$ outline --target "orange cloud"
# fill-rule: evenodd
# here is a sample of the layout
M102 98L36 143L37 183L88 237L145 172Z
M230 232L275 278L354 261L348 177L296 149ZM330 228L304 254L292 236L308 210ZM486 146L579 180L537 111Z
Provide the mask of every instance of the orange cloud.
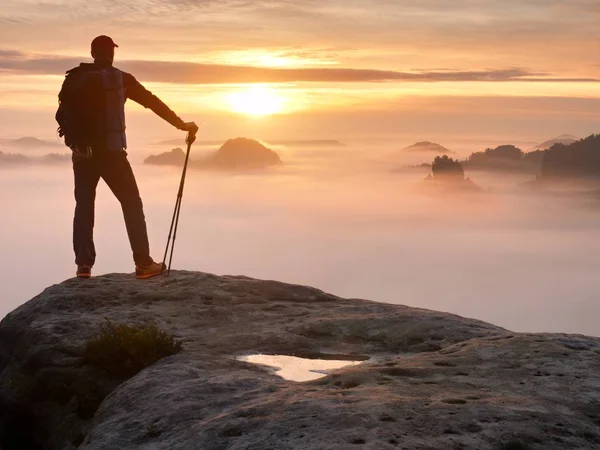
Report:
M600 82L595 78L573 78L553 77L548 74L533 72L519 68L456 71L448 70L403 72L390 70L321 67L315 68L275 68L193 63L176 61L142 61L130 60L116 63L119 67L131 72L147 81L186 84L263 83L306 82L372 82L395 81L418 82L508 82L512 81L539 82ZM38 75L43 74L54 75L61 74L79 63L80 59L75 57L29 56L20 52L8 50L0 50L0 70L6 72Z

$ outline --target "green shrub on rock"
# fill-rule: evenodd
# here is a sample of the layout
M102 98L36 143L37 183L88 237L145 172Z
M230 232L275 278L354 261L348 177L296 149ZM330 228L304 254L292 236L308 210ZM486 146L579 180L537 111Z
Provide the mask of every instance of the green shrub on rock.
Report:
M85 356L86 362L106 372L109 376L120 379L130 378L143 369L166 357L179 353L182 349L182 343L176 340L173 334L161 330L154 324L132 325L114 323L108 319L101 327L99 334L87 342L85 348Z

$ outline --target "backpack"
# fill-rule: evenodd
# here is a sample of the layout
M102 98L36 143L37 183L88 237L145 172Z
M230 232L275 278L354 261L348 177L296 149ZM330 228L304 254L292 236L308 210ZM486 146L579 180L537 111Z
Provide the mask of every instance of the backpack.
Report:
M58 97L59 106L54 117L59 125L57 130L59 137L64 137L64 143L68 147L76 154L87 157L91 156L91 147L88 114L90 107L90 99L88 81L86 74L81 71L78 67L67 72L65 79Z
M82 64L68 72L59 95L59 105L55 118L59 126L58 131L59 136L64 138L65 145L78 155L90 157L92 147L105 149L111 151L118 151L127 147L125 133L124 92L122 74L117 68L106 68L100 69L92 64Z

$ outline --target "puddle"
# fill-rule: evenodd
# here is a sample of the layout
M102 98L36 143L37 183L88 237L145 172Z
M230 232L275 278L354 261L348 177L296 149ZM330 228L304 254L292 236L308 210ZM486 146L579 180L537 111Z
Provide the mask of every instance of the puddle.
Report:
M361 364L364 360L357 361L353 360L308 359L284 355L250 355L239 357L238 360L256 364L265 365L275 369L275 374L287 380L299 382L315 380L327 376L331 370L354 365Z

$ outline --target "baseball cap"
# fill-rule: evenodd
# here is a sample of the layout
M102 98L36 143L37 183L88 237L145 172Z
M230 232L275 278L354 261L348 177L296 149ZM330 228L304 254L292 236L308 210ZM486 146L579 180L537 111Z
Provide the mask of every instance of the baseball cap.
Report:
M91 46L92 51L98 49L114 48L118 46L111 38L105 35L101 35L93 39Z

